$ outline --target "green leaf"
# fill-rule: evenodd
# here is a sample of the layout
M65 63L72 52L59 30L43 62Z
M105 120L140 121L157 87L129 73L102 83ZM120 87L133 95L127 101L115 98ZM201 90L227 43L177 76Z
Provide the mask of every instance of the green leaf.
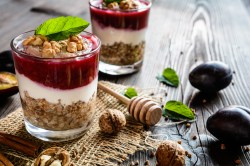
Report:
M165 78L165 77L159 75L155 77L161 82L167 85L171 86L176 87L176 86Z
M170 82L176 87L178 87L179 83L179 79L178 76L174 70L170 68L166 68L166 70L165 68L162 74L164 78Z
M124 96L128 97L130 99L136 96L138 96L138 95L135 89L131 87L129 87L125 90L124 95Z
M168 116L169 119L180 120L193 120L195 119L195 115L194 113L189 107L182 103L178 101L168 101L165 106L164 109L163 116Z
M81 18L80 17L66 16L68 17L60 16L62 17L53 18L46 21L38 27L37 27L35 31L35 35L42 35L47 37L51 40L56 40L54 41L62 40L66 39L73 35L76 35L80 33L89 26L89 23Z
M105 0L103 1L107 4L114 2L120 3L122 1L120 0Z

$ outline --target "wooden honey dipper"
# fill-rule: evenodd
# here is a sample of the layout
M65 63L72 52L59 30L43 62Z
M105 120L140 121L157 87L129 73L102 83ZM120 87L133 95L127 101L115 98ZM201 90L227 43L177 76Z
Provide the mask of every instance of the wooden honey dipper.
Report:
M123 102L123 103L127 105L128 111L132 117L133 117L138 121L144 124L150 125L150 126L154 125L159 122L162 115L162 110L160 106L155 102L148 98L142 97L133 97L132 99L128 99L128 98L120 94L109 88L103 84L99 82L98 83L98 88L109 94Z

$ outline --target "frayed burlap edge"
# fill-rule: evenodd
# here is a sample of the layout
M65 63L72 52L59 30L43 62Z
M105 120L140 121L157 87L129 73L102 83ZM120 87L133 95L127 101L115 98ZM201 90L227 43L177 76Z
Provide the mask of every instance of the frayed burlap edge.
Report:
M0 131L5 131L5 132L19 136L38 144L42 145L43 150L53 146L59 146L64 148L69 151L72 161L73 165L79 166L86 165L103 165L108 166L117 165L128 159L128 155L134 153L139 150L148 150L151 146L145 143L145 139L148 134L143 128L141 124L136 122L131 118L126 109L126 106L119 101L113 97L98 89L96 108L97 108L92 127L80 138L71 141L60 143L52 143L44 142L33 137L26 131L24 126L23 119L22 111L20 108L5 118L1 120L0 127ZM125 128L120 132L116 135L105 135L101 133L98 125L98 121L99 117L103 111L108 108L112 108L117 109L123 112L126 116L127 120L127 124ZM34 162L34 158L31 158L19 153L4 146L0 146L0 151L4 152L13 163L15 165L30 165ZM124 86L102 81L106 85L118 92L122 93L126 87ZM142 93L139 95L143 95Z

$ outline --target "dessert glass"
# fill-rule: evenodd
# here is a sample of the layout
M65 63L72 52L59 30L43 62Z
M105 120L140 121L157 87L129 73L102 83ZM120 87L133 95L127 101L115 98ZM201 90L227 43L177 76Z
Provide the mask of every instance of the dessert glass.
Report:
M18 36L11 41L11 46L19 88L19 92L21 100L24 118L25 127L30 134L42 140L56 142L69 140L81 136L91 125L95 111L95 100L97 91L99 55L101 43L97 37L87 32L82 32L80 35L89 41L89 51L84 53L84 52L73 57L61 58L42 58L33 56L24 52L22 41L29 36L33 35L35 31L29 31Z
M145 47L145 36L148 24L148 20L151 4L151 0L139 0L140 4L141 4L138 9L120 10L122 9L109 9L102 6L103 0L89 0L91 19L92 28L92 32L100 38L102 42L100 58L99 70L104 73L112 75L120 75L132 73L137 71L142 67L143 58Z

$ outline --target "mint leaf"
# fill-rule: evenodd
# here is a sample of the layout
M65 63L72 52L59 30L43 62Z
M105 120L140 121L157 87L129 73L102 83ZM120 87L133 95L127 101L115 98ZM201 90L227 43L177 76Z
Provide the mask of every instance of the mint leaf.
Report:
M68 17L60 16L62 17L53 18L46 21L38 27L37 27L35 31L35 35L42 35L47 37L51 40L53 40L57 41L66 39L73 35L76 35L80 33L89 26L89 23L81 18L80 17L66 16Z
M195 115L191 109L187 106L184 104L178 101L168 101L165 106L164 109L163 116L168 116L169 119L180 120L193 120L195 119Z
M107 4L115 2L120 3L122 1L120 0L105 0L103 1Z
M158 75L156 78L161 82L167 85L175 87L176 86L165 78L165 77Z
M178 76L174 70L170 68L165 68L162 74L162 75L157 76L156 78L161 82L167 85L175 87L178 87L179 83L179 80Z
M135 89L131 87L130 87L126 89L124 93L124 96L128 97L130 99L136 96L138 96L138 95Z

